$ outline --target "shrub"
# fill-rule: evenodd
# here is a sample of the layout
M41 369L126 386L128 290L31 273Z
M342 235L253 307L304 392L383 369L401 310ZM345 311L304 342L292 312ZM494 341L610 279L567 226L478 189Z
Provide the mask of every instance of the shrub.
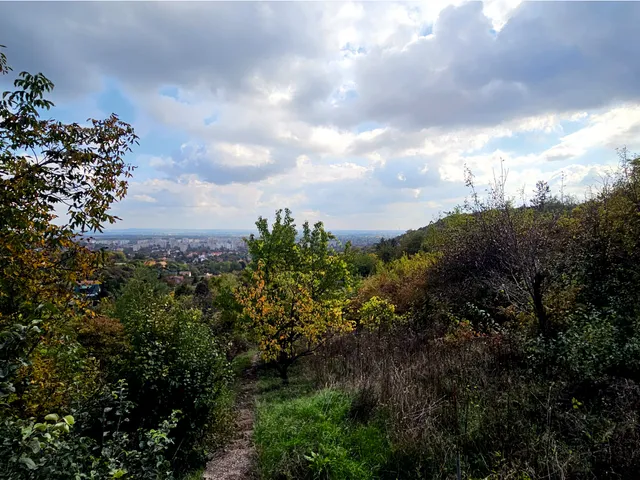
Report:
M108 380L113 381L119 378L130 350L129 342L123 326L120 320L101 315L90 315L81 322L77 329L79 342L84 348L88 356L96 359L102 373Z
M24 420L5 416L2 423L3 437L0 443L0 477L13 480L84 479L104 480L118 478L128 479L171 480L173 476L167 452L172 442L169 433L176 426L177 412L173 412L169 417L161 422L159 428L128 433L121 429L128 421L130 403L126 399L126 384L120 383L117 389L102 396L101 406L100 433L97 439L78 428L78 423L72 415L61 417L56 414L49 414L40 423L33 419ZM85 411L77 413L80 418L93 417L92 412Z
M423 253L410 257L404 256L378 268L375 275L367 278L363 281L355 300L357 306L364 304L373 297L379 297L393 304L397 313L401 315L421 308L426 301L426 289L429 270L436 264L437 255Z
M219 423L219 418L227 418L224 411L230 407L227 392L227 386L231 378L231 370L222 347L202 319L201 311L186 307L168 296L156 294L151 284L134 280L125 286L122 297L116 302L116 310L120 315L131 346L126 373L131 390L131 399L136 405L132 417L133 425L149 428L175 410L180 410L183 415L172 435L180 447L175 459L176 465L187 465L203 460L204 440L218 444L222 439L217 436L215 430L222 435L227 432L226 426Z

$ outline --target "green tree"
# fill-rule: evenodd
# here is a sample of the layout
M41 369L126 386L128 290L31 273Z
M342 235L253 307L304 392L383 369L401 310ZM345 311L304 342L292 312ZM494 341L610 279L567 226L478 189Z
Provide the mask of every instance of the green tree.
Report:
M348 256L348 261L354 274L363 278L365 278L375 273L380 261L374 253L367 253L366 251L359 249L353 249Z
M278 210L270 231L267 219L260 217L256 224L259 236L252 235L246 242L253 261L250 266L251 274L246 285L238 291L237 297L257 339L264 360L274 361L284 383L288 382L288 369L298 358L313 353L331 333L350 330L354 327L343 315L343 309L352 284L348 266L343 253L336 252L329 248L329 241L335 237L326 231L322 223L318 221L312 228L305 221L300 239L290 212L287 208L282 216L282 210Z
M24 308L29 309L40 302L51 301L60 306L68 304L72 292L68 285L89 275L96 257L75 242L80 232L100 231L105 224L114 223L118 218L108 213L112 203L124 197L133 167L125 162L124 156L137 140L132 127L118 119L115 114L104 120L89 120L86 126L67 124L51 119L42 119L40 115L54 105L44 96L53 89L53 83L42 74L32 75L23 71L14 82L15 90L4 92L0 101L0 272L0 322ZM2 61L0 71L5 75L9 70Z

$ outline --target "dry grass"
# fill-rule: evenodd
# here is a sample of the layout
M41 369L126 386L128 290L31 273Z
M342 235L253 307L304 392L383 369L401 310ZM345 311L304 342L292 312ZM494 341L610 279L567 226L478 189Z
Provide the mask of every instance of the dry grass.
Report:
M456 461L459 454L463 478L594 478L606 472L607 478L621 478L637 467L637 455L629 456L629 448L623 440L638 429L635 414L622 412L630 400L640 396L628 386L623 400L615 400L618 412L603 412L594 405L578 404L574 402L575 386L558 381L550 382L529 370L519 342L501 336L469 338L451 342L418 334L405 327L381 335L364 333L338 338L314 358L310 371L314 373L318 384L359 392L367 399L363 408L373 408L384 413L394 447L394 457L386 469L390 478L451 478L456 472ZM613 469L606 465L618 459Z

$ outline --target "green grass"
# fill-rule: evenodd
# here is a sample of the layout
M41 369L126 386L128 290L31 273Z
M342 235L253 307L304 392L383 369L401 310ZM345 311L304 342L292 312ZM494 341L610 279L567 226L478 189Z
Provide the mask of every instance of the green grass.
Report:
M294 399L303 386L292 385L293 396L283 393L287 388L267 392L259 402L254 437L258 455L259 472L264 480L275 479L308 479L361 480L378 478L378 472L388 460L390 445L383 429L374 421L367 423L356 423L349 417L353 396L336 390L326 389Z
M191 472L183 477L182 476L182 480L202 480L204 473L204 468L200 468Z
M252 365L252 360L257 351L256 349L251 349L238 355L232 360L232 369L236 377L239 378L245 370L249 369Z
M290 385L284 386L281 379L274 369L262 368L258 373L257 395L261 402L266 403L270 403L293 399L307 395L317 390L314 384L306 374L304 362L299 362L290 367Z

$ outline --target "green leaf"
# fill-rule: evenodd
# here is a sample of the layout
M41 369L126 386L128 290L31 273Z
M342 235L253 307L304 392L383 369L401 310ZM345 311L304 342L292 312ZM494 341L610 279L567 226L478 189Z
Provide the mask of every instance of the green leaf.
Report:
M74 425L75 421L73 416L69 415L65 415L67 416L63 417L64 421L69 425Z
M37 454L41 449L40 443L37 439L33 438L28 444L34 454Z
M49 414L45 416L45 421L52 422L56 422L59 420L59 416L57 414L53 413L54 414Z
M34 470L38 467L35 463L31 458L27 457L20 457L19 462L24 464L29 470Z
M127 472L125 472L127 471L122 469L118 469L116 470L111 472L112 478L114 479L123 477Z

